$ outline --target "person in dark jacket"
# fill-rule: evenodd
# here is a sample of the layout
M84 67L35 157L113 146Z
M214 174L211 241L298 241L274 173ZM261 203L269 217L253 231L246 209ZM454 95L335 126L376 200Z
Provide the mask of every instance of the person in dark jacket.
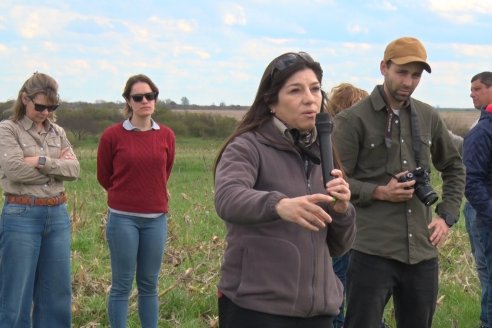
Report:
M466 201L463 208L464 217L465 219L466 229L469 235L471 250L474 257L478 276L481 287L481 295L480 328L489 328L487 317L488 281L487 265L486 262L484 249L480 239L479 229L477 225L477 213L469 201ZM492 103L492 72L488 71L484 71L473 76L471 80L470 94L475 108L479 110L484 109L487 105ZM471 129L477 124L478 121L472 124Z
M464 138L464 161L466 169L466 180L465 195L472 208L476 210L475 228L478 233L479 240L474 253L478 267L477 250L483 252L483 258L485 261L486 269L484 274L479 271L479 275L482 284L482 296L481 327L488 327L487 323L492 322L492 219L492 103L492 99L488 99L491 103L487 104L483 104L479 121ZM492 85L482 88L482 94L492 92ZM477 98L472 96L476 107L478 103ZM492 72L484 72L486 76L492 76ZM472 95L474 90L472 79ZM482 283L483 276L486 280Z
M322 105L322 68L306 52L284 54L276 58L267 66L260 83L254 102L239 125L220 150L215 167L215 204L218 215L225 221L227 232L227 244L218 285L219 324L221 328L272 327L287 327L326 328L331 326L342 301L342 284L333 272L331 256L341 256L350 249L355 236L355 211L350 202L350 189L335 157L331 180L324 185L320 163L320 152L314 120Z

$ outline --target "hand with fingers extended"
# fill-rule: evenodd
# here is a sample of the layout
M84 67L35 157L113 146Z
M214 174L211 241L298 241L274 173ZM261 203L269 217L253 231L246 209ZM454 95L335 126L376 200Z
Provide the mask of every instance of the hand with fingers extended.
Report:
M326 226L326 223L331 223L332 219L330 215L319 205L317 203L323 202L328 203L332 202L333 197L322 194L314 194L292 198L283 198L275 206L277 212L282 219L295 223L309 230L318 231Z

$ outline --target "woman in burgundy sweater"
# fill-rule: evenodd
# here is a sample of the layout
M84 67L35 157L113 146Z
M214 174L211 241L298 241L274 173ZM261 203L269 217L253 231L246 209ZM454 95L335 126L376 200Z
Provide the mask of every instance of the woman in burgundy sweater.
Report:
M138 291L138 301L139 315L142 327L157 327L158 315L158 299L157 286L167 233L168 192L167 184L174 161L175 151L175 135L169 127L157 123L152 119L158 95L158 89L151 79L141 74L129 78L124 89L123 96L126 102L125 107L126 120L122 123L115 124L104 131L99 143L97 159L97 178L102 187L107 191L109 208L106 235L109 247L111 260L112 281L108 304L108 314L110 323L113 328L126 327L129 298L135 273Z

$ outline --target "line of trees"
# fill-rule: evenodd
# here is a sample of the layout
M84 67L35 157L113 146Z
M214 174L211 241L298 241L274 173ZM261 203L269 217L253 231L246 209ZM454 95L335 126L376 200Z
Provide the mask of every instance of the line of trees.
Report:
M74 102L72 103L62 103L56 112L57 122L65 129L71 140L75 145L80 143L88 139L98 139L101 133L110 125L125 120L122 111L125 103L101 102L96 103ZM171 111L164 102L159 101L156 106L156 111L152 117L158 122L168 125L173 129L177 136L188 137L215 138L226 138L233 130L238 122L234 118L221 116L213 114L194 113L193 110L185 111L179 113ZM10 115L10 109L13 105L13 101L0 103L0 110L1 118L6 120Z

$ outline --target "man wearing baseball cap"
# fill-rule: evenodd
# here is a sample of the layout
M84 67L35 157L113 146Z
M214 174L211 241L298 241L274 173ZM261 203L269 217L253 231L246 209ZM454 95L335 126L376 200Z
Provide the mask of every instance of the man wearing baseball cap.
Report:
M353 203L357 213L357 236L350 256L347 280L347 312L344 328L378 328L389 296L393 296L397 328L430 328L435 310L438 290L438 256L437 247L445 238L449 229L457 220L464 188L465 174L461 158L442 119L432 106L410 97L419 83L424 70L431 73L425 48L420 41L412 37L403 37L390 42L387 46L379 68L384 78L383 84L375 87L370 96L336 116L333 137L336 141L338 153L349 180ZM439 199L430 182L430 170L432 166L442 173L442 199ZM431 211L437 201L436 212Z

